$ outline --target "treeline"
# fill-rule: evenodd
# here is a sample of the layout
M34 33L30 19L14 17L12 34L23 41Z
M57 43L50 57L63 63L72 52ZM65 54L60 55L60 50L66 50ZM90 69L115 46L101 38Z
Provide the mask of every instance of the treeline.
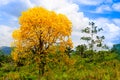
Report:
M82 80L80 79L87 80L85 79L93 80L98 79L96 80L111 79L120 79L119 74L120 70L119 65L120 67L120 57L116 52L115 50L103 51L97 51L85 50L83 54L81 54L81 50L80 52L77 46L75 50L66 49L65 53L57 51L55 53L52 51L56 50L54 46L49 52L49 56L48 54L46 61L46 65L44 67L44 75L41 71L43 70L38 71L37 63L35 63L33 59L29 57L28 59L23 58L22 57L18 63L14 62L11 56L12 55L8 55L0 54L0 79L3 80L8 79L12 80L16 79L25 80L35 80L40 78L40 80L51 80L49 79L57 80L55 79L64 80L62 79L77 80L75 79ZM37 75L40 74L40 76ZM69 56L68 54L69 52Z

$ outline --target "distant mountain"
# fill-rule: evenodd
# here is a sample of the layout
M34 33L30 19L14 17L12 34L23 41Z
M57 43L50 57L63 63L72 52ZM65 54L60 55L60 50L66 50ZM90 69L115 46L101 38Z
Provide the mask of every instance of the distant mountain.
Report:
M11 47L3 46L1 47L0 48L1 52L3 52L5 54L10 54L11 52Z

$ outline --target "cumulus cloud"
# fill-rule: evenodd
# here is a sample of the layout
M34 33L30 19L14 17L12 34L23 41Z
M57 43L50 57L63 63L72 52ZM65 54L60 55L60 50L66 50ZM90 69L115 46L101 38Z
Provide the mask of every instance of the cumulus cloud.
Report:
M102 5L98 7L97 7L95 11L92 13L104 13L106 11L111 11L112 10L110 6L108 5Z
M91 6L95 5L93 6L100 5L102 3L112 3L112 0L77 0L80 4L89 5L93 5Z
M120 19L118 18L114 19L113 18L113 22L117 25L120 26Z
M3 25L0 25L0 46L10 46L11 40L12 42L12 36L11 38L12 34L11 36L13 30L15 29L15 28Z
M6 0L8 1L5 0L7 3L1 6L0 7L0 11L5 13L8 14L13 15L11 16L16 16L16 17L20 16L21 12L24 11L30 7L33 7L33 4L28 0L10 0L12 1Z
M64 0L65 1L61 1L51 0L51 2L46 1L48 0L44 0L40 2L39 1L39 5L44 7L50 10L53 10L59 13L63 13L64 14L72 21L73 25L73 27L72 38L75 46L79 44L81 44L85 42L81 42L80 39L81 36L88 36L86 35L82 33L81 34L81 29L82 29L88 26L88 24L90 20L89 18L85 17L83 12L79 12L79 6L77 4L69 2ZM116 40L119 35L119 32L120 28L116 25L112 23L109 19L105 18L99 18L95 20L92 20L96 22L96 26L98 23L98 26L102 27L104 30L104 32L100 34L102 34L106 37L105 42L108 43L106 44L110 46L114 43L113 42L115 38ZM109 6L106 5L102 5L101 7L101 11L105 11L105 10L109 11L111 10ZM112 2L111 0L107 0L107 1ZM83 1L88 1L86 0L80 0ZM96 0L91 0L94 1ZM102 0L101 1L102 3ZM107 33L109 34L106 34ZM109 37L110 36L112 37Z
M55 0L50 0L52 1L44 0L38 0L36 3L35 0L31 0L31 2L28 0L24 2L22 1L24 0L20 0L20 1L17 2L17 1L10 3L4 6L2 7L4 7L3 10L4 11L7 13L12 15L13 16L19 17L18 16L21 12L22 11L29 7L29 8L35 6L41 6L50 10L53 10L57 12L58 13L62 13L64 14L72 21L73 25L73 31L80 31L80 29L86 26L87 26L87 25L89 21L90 20L86 17L84 17L84 13L83 12L79 12L79 6L77 4L70 2L66 0L59 0L61 1ZM10 30L9 33L6 31L3 32L5 33L1 33L2 35L8 33L6 34L11 34ZM71 37L74 38L74 36L77 34L72 33L73 36ZM20 11L19 8L17 6L21 6ZM80 36L79 38L78 36L76 40L78 39L79 41ZM5 37L7 38L8 36L6 35ZM8 29L10 28L6 28L6 30ZM8 6L9 10L7 8ZM3 28L2 26L1 30ZM14 6L17 5L16 7ZM3 36L2 38L4 39ZM76 42L77 42L77 41L73 41ZM6 44L7 46L7 43Z
M113 11L115 11L120 12L120 1L119 3L107 4L103 4L97 7L95 11L91 11L94 13L104 13L110 11L108 12Z
M90 5L97 5L103 2L105 0L78 0L81 4Z
M112 7L115 11L119 11L120 13L120 2L118 3L114 3L112 6Z
M59 1L55 0L51 0L49 3L48 0L41 0L43 1L39 0L37 4L38 5L46 8L50 10L54 10L55 12L64 14L72 21L73 27L72 37L73 41L75 44L74 43L75 46L79 44L77 43L80 43L79 39L80 41L80 36L76 35L79 34L81 29L86 28L84 27L88 26L89 20L87 17L85 17L83 12L79 12L79 6L77 4L70 2L66 0L61 0Z
M118 40L118 39L120 35L119 36L120 32L120 26L115 25L113 22L106 18L99 18L95 20L96 24L100 27L103 28L103 32L100 34L105 36L105 42L108 46L112 47L112 46L115 42L113 41L117 40ZM117 42L116 41L116 43L117 43Z
M83 36L85 35L81 33L81 29L82 29L88 26L88 24L90 20L89 18L84 16L84 13L79 11L79 5L76 3L72 3L75 1L71 0L49 0L51 1L45 0L20 0L18 1L14 0L14 1L10 3L10 2L6 5L2 6L2 11L7 12L5 13L12 15L10 16L15 16L17 19L18 17L21 13L21 11L23 11L34 6L41 6L49 10L54 10L55 12L64 14L72 21L73 27L72 38L75 46L79 44L83 43L85 42L81 42L80 39L81 36ZM116 37L120 35L118 35L119 30L120 30L118 26L113 23L109 20L105 18L99 18L94 20L92 20L96 22L96 26L97 25L103 28L104 30L105 31L101 34L105 35L107 44L111 45ZM9 27L4 25L0 25L0 39L2 39L2 42L0 42L0 46L7 45L9 45L12 39L10 36L11 36L11 32L16 28L12 27ZM80 3L84 4L93 5L97 5L103 3L104 0L79 0L80 2ZM108 9L110 8L106 6L106 8L102 10L110 10ZM110 0L105 0L109 3L113 1ZM16 25L16 20L12 20L14 24L14 21ZM115 20L113 21L117 23L117 20ZM6 8L9 7L8 9Z

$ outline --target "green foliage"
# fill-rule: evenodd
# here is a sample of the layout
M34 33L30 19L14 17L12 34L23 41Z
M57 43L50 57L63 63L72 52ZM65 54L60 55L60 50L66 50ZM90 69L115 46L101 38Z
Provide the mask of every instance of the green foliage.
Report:
M111 53L110 51L103 51L95 52L90 50L86 50L84 55L86 56L82 57L75 54L71 55L70 59L67 55L65 56L66 53L63 53L58 51L55 53L54 53L50 51L49 56L48 54L47 61L48 61L45 67L45 73L44 75L40 75L40 80L119 80L120 78L120 63L119 59L116 58L120 57L115 53ZM38 78L38 66L37 68L36 63L32 63L28 65L26 65L19 67L15 65L11 62L5 62L7 63L3 63L1 68L0 69L0 80L7 80L5 79L12 80L37 80Z
M88 47L84 44L85 45L78 45L76 48L76 54L77 54L83 57L85 53L85 51L87 48Z
M3 62L5 60L5 56L3 52L0 50L0 62Z
M11 56L9 55L4 54L1 50L0 52L0 67L1 67L3 63L7 63L11 61Z

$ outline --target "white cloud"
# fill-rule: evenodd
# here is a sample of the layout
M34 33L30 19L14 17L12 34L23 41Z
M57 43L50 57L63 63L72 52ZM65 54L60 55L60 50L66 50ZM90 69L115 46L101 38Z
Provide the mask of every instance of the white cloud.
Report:
M95 11L91 11L94 13L105 13L107 11L116 11L120 12L120 2L118 3L116 3L112 4L112 6L108 4L103 4L97 7Z
M81 33L80 30L86 27L87 25L88 27L89 19L86 17L85 17L83 12L79 12L79 6L76 4L69 2L66 0L67 1L63 0L59 1L53 0L50 1L52 2L48 2L48 0L43 0L43 3L42 1L40 7L41 5L50 10L53 10L57 12L57 13L61 13L66 15L72 22L73 26L72 38L74 43L74 46L78 45L79 43L80 45L80 37L83 35L79 34L81 35L78 34Z
M11 36L13 30L15 29L15 28L3 25L0 25L0 46L10 46L11 40L12 42L12 36L11 38L12 34Z
M95 11L92 12L95 13L104 13L106 11L111 11L112 10L110 6L108 5L102 5L98 7L97 7Z
M11 1L7 1L6 0L7 4L0 6L0 11L3 13L17 17L21 15L21 12L27 10L29 8L34 6L35 5L31 3L30 0L9 0Z
M114 3L112 6L112 7L115 11L119 11L120 13L120 2L118 3Z
M106 31L108 34L106 34L106 39L107 37L106 42L106 44L109 40L109 44L111 41L111 44L115 44L114 43L115 38L117 41L120 35L120 27L115 25L116 24L110 23L112 24L107 24L105 25L109 28L106 28L109 29L108 33L106 29Z
M81 4L90 5L98 5L104 1L105 0L78 0Z
M104 4L103 3L101 5L98 5L96 6L97 8L95 9L95 11L91 11L92 13L105 13L105 12L109 12L109 11L117 11L117 12L120 12L120 2L117 3L112 3L112 0L108 0L107 2L104 2ZM106 3L107 3L107 4ZM111 3L111 4L110 3Z
M112 0L77 0L79 4L89 5L93 5L91 6L95 5L94 6L99 5L103 3L112 3Z
M18 12L20 15L20 12L30 7L37 6L41 6L50 10L53 10L57 12L58 13L62 13L66 15L72 22L73 26L72 38L75 46L82 43L85 43L80 41L80 38L83 34L79 31L82 29L88 26L88 24L90 20L89 18L85 17L83 12L79 12L79 5L77 5L77 4L67 0L48 0L50 1L46 0L21 0L15 3L19 4L17 3L21 2L20 3L22 9L20 11L16 9L16 11L11 11L14 12ZM101 34L105 35L107 44L110 45L114 43L112 42L118 35L119 37L119 27L111 22L111 21L105 18L100 18L95 20L96 24L97 25L103 28L104 29L104 33ZM2 25L0 27L0 39L2 39L2 42L0 42L0 46L7 45L9 45L12 39L11 36L12 29L13 31L15 28L10 27ZM80 0L80 2L86 4L90 4L96 5L102 3L103 3L104 0L84 0ZM106 5L106 8L102 10L104 11L105 10L109 10L109 9ZM13 10L14 10L14 7L10 8ZM108 0L106 1L110 1L112 0ZM87 2L89 3L85 3L85 1ZM16 14L18 13L14 13L14 15ZM22 6L25 5L27 6ZM91 1L91 3L89 2ZM15 20L16 22L16 19ZM114 21L115 23L115 20Z
M98 18L93 21L95 21L97 25L102 26L101 24L110 23L112 23L108 20L110 19L105 18L101 17L103 18Z
M105 42L108 46L113 47L111 46L115 43L113 42L118 39L120 35L120 26L115 25L113 22L106 18L99 18L95 20L96 24L97 25L99 25L97 26L103 28L103 32L100 34L103 35L105 36Z
M87 25L89 21L89 19L85 17L84 18L84 13L83 12L79 12L79 6L76 4L70 2L66 0L59 0L61 1L55 0L50 0L52 1L44 0L38 0L36 3L35 0L31 0L33 1L31 3L29 0L27 1L26 1L23 3L23 1L20 5L23 7L21 8L26 8L26 6L22 6L22 4L24 4L29 5L28 4L36 6L38 6L38 5L46 8L50 10L53 10L57 12L58 13L63 13L64 14L72 21L73 25L73 31L80 31L80 29L86 26L87 26ZM79 36L76 38L76 41L73 41L77 43L80 38ZM20 15L19 9L15 11L11 11L15 13L13 14L18 14L15 12L19 12ZM15 9L14 8L13 5L10 9L11 10ZM5 30L4 33L1 33L2 35L7 33L6 32ZM8 42L7 44L8 41L6 41L6 45L8 45ZM73 36L72 37L74 38L74 33L72 33ZM8 38L8 36L4 36L7 38ZM14 3L10 3L8 4L12 4ZM30 6L28 7L32 7L34 6ZM3 36L2 39L4 39ZM7 14L7 9L6 12ZM24 0L20 0L22 1Z
M120 19L118 18L119 19L115 18L117 19L113 19L113 21L116 25L120 26Z
M60 1L55 0L51 0L50 2L47 0L41 0L43 1L39 0L37 4L37 5L47 8L47 9L56 11L57 13L61 13L66 15L72 22L73 26L72 38L75 46L79 44L80 42L80 36L77 36L76 33L80 33L80 30L87 26L88 26L89 20L87 17L85 17L83 12L79 12L79 6L77 4L69 2L70 1L64 0L58 0Z
M8 4L10 2L15 1L13 0L0 0L0 6L2 6Z

